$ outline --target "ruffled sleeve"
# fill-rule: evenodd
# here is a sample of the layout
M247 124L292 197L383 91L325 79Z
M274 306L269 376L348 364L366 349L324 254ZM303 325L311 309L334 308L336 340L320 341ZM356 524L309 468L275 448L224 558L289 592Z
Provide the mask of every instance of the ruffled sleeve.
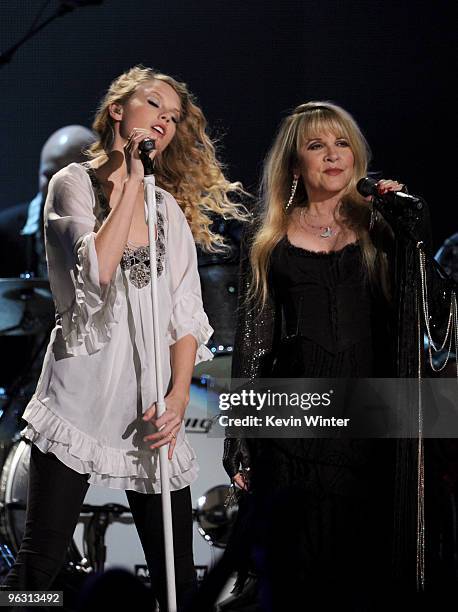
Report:
M54 176L50 183L45 209L45 232L49 279L57 312L57 322L60 326L67 354L75 356L92 354L100 350L110 339L111 329L117 322L119 309L120 297L117 287L119 272L115 275L110 284L102 287L99 281L98 262L95 247L95 232L98 228L98 222L94 213L95 200L89 178L83 168L77 164L70 164Z
M186 219L174 198L167 193L167 209L169 218L168 231L168 251L171 255L169 259L169 266L172 300L172 311L168 329L169 344L173 344L186 335L190 334L195 337L198 345L195 364L212 359L214 354L205 346L213 333L213 329L210 325L206 314L203 308L200 280L198 272L196 248L192 234Z

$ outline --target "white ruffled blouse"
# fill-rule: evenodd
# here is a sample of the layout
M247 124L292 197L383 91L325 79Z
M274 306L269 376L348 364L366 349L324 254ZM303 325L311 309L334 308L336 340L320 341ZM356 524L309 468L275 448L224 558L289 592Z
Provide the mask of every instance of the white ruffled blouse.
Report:
M127 248L111 283L104 287L100 287L94 237L107 213L100 198L96 197L89 173L83 165L73 163L57 173L50 182L45 209L45 231L49 278L56 309L56 325L52 332L37 388L23 416L27 424L22 434L44 452L52 452L66 465L80 473L88 473L90 483L113 488L160 493L159 451L150 449L142 437L154 431L152 424L142 421L142 415L157 399L155 380L154 345L149 267L149 248ZM213 331L203 310L195 244L186 218L174 198L166 191L157 188L158 220L157 256L159 313L164 394L168 390L171 374L169 346L186 335L193 334L198 344L196 363L213 358L212 354L205 346ZM194 482L198 469L195 453L187 440L183 424L178 434L173 459L169 462L171 490L178 490Z

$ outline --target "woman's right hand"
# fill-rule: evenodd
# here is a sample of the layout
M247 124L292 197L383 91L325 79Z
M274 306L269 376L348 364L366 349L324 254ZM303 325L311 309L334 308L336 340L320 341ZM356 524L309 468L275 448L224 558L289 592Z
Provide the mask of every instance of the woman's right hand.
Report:
M155 141L157 136L151 131L140 128L134 128L129 136L125 145L124 146L124 151L129 177L142 181L144 177L144 168L140 156L139 145L145 138L149 138ZM149 154L149 157L152 161L158 152L156 150L152 150Z
M225 470L230 478L237 486L246 491L249 489L249 483L247 473L250 469L251 460L250 459L250 454L246 440L243 438L226 438L224 441L223 464Z

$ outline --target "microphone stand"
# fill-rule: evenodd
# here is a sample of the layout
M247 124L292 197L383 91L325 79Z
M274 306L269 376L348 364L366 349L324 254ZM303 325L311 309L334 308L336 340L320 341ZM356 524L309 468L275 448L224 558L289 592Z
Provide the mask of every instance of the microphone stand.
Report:
M165 412L166 406L164 398L159 325L159 312L157 296L156 236L157 218L157 207L155 189L155 178L153 172L153 163L147 154L141 153L141 159L145 168L144 189L148 212L148 229L150 256L151 290L153 321L155 370L156 374L157 404L157 415L160 416ZM161 486L162 517L163 523L168 608L168 612L176 612L176 598L174 552L169 472L168 447L164 445L159 448L159 459Z

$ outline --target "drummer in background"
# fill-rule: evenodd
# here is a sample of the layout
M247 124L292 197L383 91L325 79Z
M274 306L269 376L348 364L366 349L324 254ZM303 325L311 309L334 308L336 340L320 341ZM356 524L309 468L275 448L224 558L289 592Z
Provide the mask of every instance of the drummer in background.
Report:
M56 172L72 162L82 162L85 158L82 152L95 141L95 136L91 130L81 125L69 125L60 128L49 136L41 149L38 173L38 192L30 202L18 204L4 209L0 213L0 277L18 277L27 272L37 277L48 278L43 239L43 209L47 194L49 181ZM34 327L34 332L10 336L0 335L0 352L9 356L7 360L3 360L0 376L0 388L9 389L24 371L24 366L49 334L49 326L44 325L39 334ZM44 354L42 350L28 371L28 375L21 385L21 394L28 399L36 385ZM53 320L54 307L50 299L50 319ZM2 395L0 391L0 405Z
M86 127L79 125L69 125L61 128L51 134L44 144L41 151L38 178L38 192L30 202L8 207L0 213L0 277L16 277L25 272L30 272L39 277L47 277L47 271L42 234L43 206L46 199L49 181L55 173L72 162L80 162L85 159L83 152L96 140L92 131Z

